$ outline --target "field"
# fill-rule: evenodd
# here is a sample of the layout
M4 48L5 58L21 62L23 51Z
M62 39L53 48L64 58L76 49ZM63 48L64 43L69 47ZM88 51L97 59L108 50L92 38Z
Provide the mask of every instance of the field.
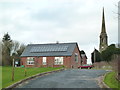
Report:
M60 67L58 68L49 68L51 67L47 68L26 68L27 74L26 75L28 76L25 76L25 68L18 67L14 68L14 81L12 81L12 67L2 67L2 88L4 88L16 82L31 76L36 74L44 72L56 70L61 68Z
M105 85L106 84L111 88L120 88L119 85L120 87L120 82L117 81L115 77L116 73L115 72L111 72L109 73L105 76L104 83L105 81Z

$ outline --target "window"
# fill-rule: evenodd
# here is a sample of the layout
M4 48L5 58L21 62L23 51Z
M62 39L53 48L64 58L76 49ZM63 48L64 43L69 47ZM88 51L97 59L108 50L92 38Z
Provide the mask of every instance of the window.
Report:
M104 43L104 39L102 37L102 43Z
M78 62L78 55L79 54L75 53L75 61Z
M42 61L43 65L46 65L46 57L43 57L43 63Z
M27 65L34 65L34 57L27 57Z
M55 57L55 61L54 64L57 65L63 65L63 57Z

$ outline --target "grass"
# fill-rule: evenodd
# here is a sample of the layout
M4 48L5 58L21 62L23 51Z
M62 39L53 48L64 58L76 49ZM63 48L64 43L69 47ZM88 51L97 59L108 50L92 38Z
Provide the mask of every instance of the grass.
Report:
M120 82L116 80L115 75L117 74L114 72L108 72L110 73L106 74L104 81L106 85L107 85L111 88L119 88L120 89L119 85L120 87Z
M0 66L0 90L1 90L2 86L2 66Z
M50 71L56 70L61 68L62 67L56 68L50 68L52 67L46 68L26 68L27 74L27 75L25 78L25 72L24 74L25 69L20 67L16 67L14 70L15 74L14 72L14 81L12 81L12 67L2 67L2 77L3 75L2 80L2 88L4 88L16 82L26 78L36 74L45 72Z

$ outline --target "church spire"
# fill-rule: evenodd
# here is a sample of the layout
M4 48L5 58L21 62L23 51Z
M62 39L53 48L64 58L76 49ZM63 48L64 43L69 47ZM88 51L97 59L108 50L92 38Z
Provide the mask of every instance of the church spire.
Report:
M104 12L104 8L103 6L103 11L102 20L102 24L101 33L106 33L105 20Z
M107 36L105 24L105 20L104 11L104 7L103 7L102 20L102 24L100 36L100 40L99 51L101 52L107 48L108 44Z

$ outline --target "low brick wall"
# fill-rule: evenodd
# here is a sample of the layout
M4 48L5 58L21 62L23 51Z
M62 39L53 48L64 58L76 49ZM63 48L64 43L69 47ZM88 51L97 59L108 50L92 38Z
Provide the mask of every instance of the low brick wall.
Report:
M64 70L64 68L62 69L57 70L46 72L42 73L31 76L23 80L17 82L9 86L8 87L3 89L3 90L10 89L14 88L20 84L28 80L30 80L36 77L41 76L52 73L59 72Z

